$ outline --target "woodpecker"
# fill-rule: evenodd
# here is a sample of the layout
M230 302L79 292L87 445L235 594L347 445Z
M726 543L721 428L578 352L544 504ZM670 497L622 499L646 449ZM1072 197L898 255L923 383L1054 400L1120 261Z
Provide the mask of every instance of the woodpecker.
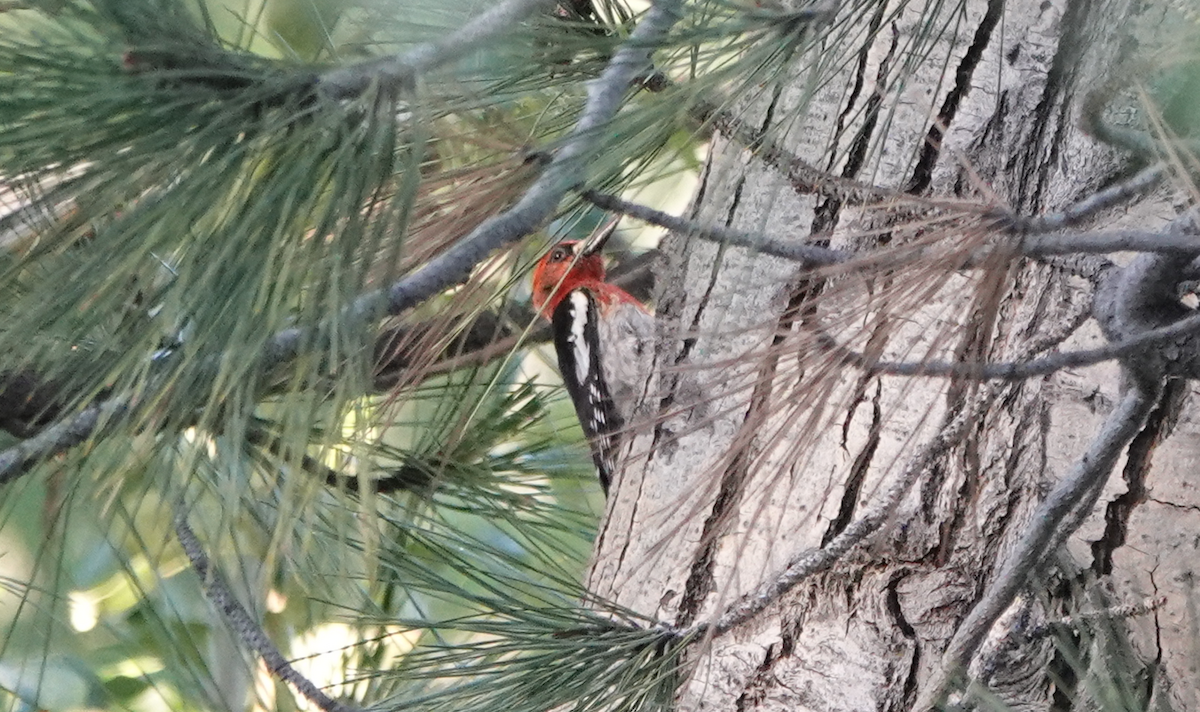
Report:
M612 221L586 241L565 241L556 245L538 262L533 273L533 305L541 316L550 320L559 369L590 447L602 488L606 495L616 472L626 425L632 422L636 405L647 383L655 321L642 303L619 287L605 281L606 270L600 250L615 230L616 221Z

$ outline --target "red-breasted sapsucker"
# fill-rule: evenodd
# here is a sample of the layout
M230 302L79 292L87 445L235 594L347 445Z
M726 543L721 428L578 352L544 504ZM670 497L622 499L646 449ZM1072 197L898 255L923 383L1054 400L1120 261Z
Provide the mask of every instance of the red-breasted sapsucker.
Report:
M534 267L532 304L544 318L550 319L559 368L592 453L602 488L607 493L617 471L623 436L648 381L655 320L638 300L619 287L605 281L606 271L600 249L615 229L615 221L586 241L564 241L554 246Z

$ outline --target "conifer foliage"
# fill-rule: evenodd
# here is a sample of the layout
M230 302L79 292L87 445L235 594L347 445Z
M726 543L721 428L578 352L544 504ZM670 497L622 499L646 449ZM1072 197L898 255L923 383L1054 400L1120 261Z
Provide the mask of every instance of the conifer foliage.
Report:
M447 7L397 3L230 3L163 0L6 4L0 19L0 172L4 186L0 408L3 412L2 522L8 557L0 671L6 707L184 709L395 706L424 709L496 709L498 705L642 708L669 700L677 658L669 636L587 597L578 584L599 505L584 446L556 389L536 384L523 361L532 314L520 286L542 228L585 230L597 217L562 199L579 182L611 188L627 183L626 170L654 164L681 127L620 109L651 97L661 117L668 105L638 88L680 14L674 7L639 32L628 7L524 1Z
M1181 399L1178 383L1200 374L1192 306L1196 226L1190 209L1162 229L1074 233L1080 222L1172 180L1187 193L1194 149L1185 110L1196 83L1169 64L1148 96L1130 101L1133 71L1118 72L1084 101L1081 120L1095 140L1134 157L1121 173L1058 213L1022 217L971 173L952 199L931 198L935 162L956 108L942 111L904 159L884 158L892 116L932 55L978 3L553 0L37 0L0 5L0 552L0 701L11 709L245 710L656 710L670 708L711 667L697 666L714 640L751 622L810 577L828 571L897 516L901 502L1014 383L1079 366L1117 360L1130 383L1088 450L1033 511L976 601L916 671L904 698L924 710L944 704L1029 579L1089 515L1116 460L1154 413ZM688 274L684 245L778 260L738 282L729 302L790 288L788 304L761 324L701 326L700 312L720 300L720 256L695 283L660 289L658 368L628 434L647 474L746 395L745 438L716 456L720 471L692 490L717 502L707 520L684 507L703 550L678 598L655 591L651 607L581 584L593 543L607 556L596 522L632 502L619 473L606 506L569 402L546 367L547 330L529 304L528 271L552 241L586 236L609 212L668 230L676 243L659 275ZM853 379L855 405L881 377L939 377L966 407L946 418L856 517L857 488L819 545L782 556L783 569L749 582L746 594L710 605L720 537L736 523L742 485L768 469L798 473L829 428L850 431L825 404ZM703 173L696 154L713 145L784 177L792 192L821 198L805 236L764 206L758 231L713 219L702 188L687 219L649 205ZM1002 297L1031 263L1086 280L1096 299L1009 361L989 357L1005 319ZM845 89L864 104L825 128L807 113L846 66L878 66L877 86ZM885 348L938 292L964 285L916 354ZM623 257L609 275L644 299L653 256ZM1052 353L1090 315L1100 324L1107 345ZM894 160L913 175L907 186L877 186L864 168ZM807 122L820 162L789 152L789 127ZM1110 115L1126 106L1159 106L1136 130L1114 126ZM722 363L712 355L760 336L761 348ZM994 30L1004 2L987 2L981 25ZM1126 268L1099 256L1120 250L1142 253ZM832 234L852 208L857 232ZM661 541L624 543L633 556ZM762 127L742 120L766 107ZM681 317L701 293L693 324ZM900 16L911 30L898 50ZM745 446L766 432L770 447Z

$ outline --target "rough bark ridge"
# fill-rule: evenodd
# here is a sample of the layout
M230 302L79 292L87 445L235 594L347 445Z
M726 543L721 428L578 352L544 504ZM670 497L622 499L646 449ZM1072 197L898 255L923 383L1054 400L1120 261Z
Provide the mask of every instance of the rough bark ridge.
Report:
M816 327L834 329L863 348L905 359L931 352L966 358L1012 359L1028 343L1087 309L1087 289L1047 267L1027 264L999 273L995 300L971 277L948 275L905 312L892 314L888 296L910 276L878 273L853 288L801 279L794 263L671 236L657 309L662 333L653 406L661 415L639 430L629 465L613 490L589 582L596 592L662 621L682 625L709 620L803 549L825 544L861 512L950 414L979 407L981 414L958 446L939 453L888 526L832 570L806 582L754 621L708 641L681 699L682 709L906 709L1041 497L1080 453L1118 396L1115 365L998 387L988 402L972 384L867 376L788 346ZM868 183L941 196L981 196L980 176L999 197L1024 214L1059 209L1098 188L1123 170L1118 156L1077 129L1078 102L1121 56L1129 35L1113 30L1150 12L1127 0L971 0L961 7L888 2L845 33L852 48L823 46L794 59L790 76L738 107L740 118L813 165ZM1160 456L1158 446L1176 424L1196 421L1180 386L1148 424L1071 552L1125 603L1172 587L1182 594L1161 613L1138 621L1131 657L1149 670L1142 697L1188 707L1195 670L1184 644L1191 576L1186 560L1200 545L1200 505L1194 489L1179 492L1179 476L1195 466ZM746 145L717 132L692 216L699 222L795 236L830 231L837 246L862 245L866 230L887 227L877 211L801 190ZM1083 689L1045 644L1030 644L1016 661L979 661L995 690L1016 706L1072 708ZM1174 216L1166 190L1108 221L1162 222ZM832 51L849 60L835 80L815 84L809 62ZM1082 575L1051 591L1038 610L1096 602L1076 600ZM1164 551L1153 518L1179 520ZM1047 664L1058 665L1058 688L1043 674ZM917 32L928 25L949 28L935 38ZM1098 338L1094 329L1073 337L1076 346ZM1177 485L1161 498L1157 483Z

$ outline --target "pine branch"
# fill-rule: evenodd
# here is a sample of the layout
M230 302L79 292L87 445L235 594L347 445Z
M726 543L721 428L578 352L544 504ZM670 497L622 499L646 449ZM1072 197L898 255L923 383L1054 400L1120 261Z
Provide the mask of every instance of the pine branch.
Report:
M1117 205L1146 192L1159 184L1168 174L1166 165L1162 163L1155 163L1126 180L1094 193L1059 212L1033 218L1024 218L1006 213L1001 216L1011 223L1011 231L1026 234L1053 232L1079 223L1103 210Z
M776 238L760 233L749 233L719 226L707 226L611 195L588 189L580 192L580 197L599 208L631 217L685 235L689 235L724 244L748 248L765 254L802 262L808 265L827 265L845 262L855 257L855 253Z
M1026 584L1029 575L1051 552L1049 545L1079 501L1091 490L1102 487L1124 449L1137 433L1156 402L1157 395L1133 387L1126 395L1118 408L1110 414L1103 428L1071 471L1031 516L1029 525L997 576L960 626L942 657L940 666L933 674L920 695L914 709L920 711L940 709L954 680L962 673L989 630Z
M1143 332L1136 336L1097 348L1065 352L1026 362L985 363L932 361L924 362L907 362L873 361L861 353L843 346L826 333L818 337L824 346L849 362L874 375L963 377L975 380L1019 380L1048 375L1063 369L1089 366L1111 360L1135 358L1174 340L1195 335L1200 329L1200 313L1183 319L1167 326Z
M176 513L174 523L177 538L200 580L206 597L221 613L231 630L242 643L257 654L274 677L288 684L305 698L325 712L362 712L362 708L335 700L327 695L311 681L299 673L282 654L245 608L235 597L220 572L213 568L200 543L186 521L186 515L181 508Z
M1183 253L1194 254L1200 251L1200 238L1193 231L1169 229L1162 231L1128 229L1122 230L1071 233L1026 237L1021 244L1021 254L1032 257L1074 254L1106 254L1123 251L1165 253Z
M1125 251L1192 254L1200 251L1200 238L1176 221L1163 231L1139 230L1134 229L1045 235L1032 233L1055 231L1110 203L1118 194L1123 200L1132 194L1123 188L1115 191L1101 202L1084 201L1055 216L1025 222L1021 228L1011 228L1026 234L1018 248L1019 254L1034 258L1062 255L1089 254L1094 255ZM580 192L580 197L599 208L631 217L675 232L729 245L748 248L764 254L792 260L815 266L838 264L861 258L870 252L852 252L813 245L763 233L749 233L719 226L708 226L609 194L589 189ZM987 264L995 248L985 248L970 259L964 267L975 267Z
M631 84L650 63L651 54L681 15L681 0L660 0L650 9L598 78L587 83L588 98L576 125L543 172L511 209L487 220L452 247L385 290L378 290L362 295L344 310L343 316L351 324L358 325L386 314L399 314L465 279L491 252L530 234L551 216L565 193L584 179L585 168L603 132L602 127L616 114ZM72 447L89 437L97 423L96 412L122 412L127 404L119 398L98 404L5 451L0 453L0 483L19 477L26 463ZM311 329L296 327L278 333L267 348L266 365L277 366L296 357L312 335ZM422 51L432 58L448 57L451 49L439 50L433 42ZM511 7L526 7L521 2Z
M127 410L127 401L117 398L105 400L45 428L23 416L44 414L41 408L29 409L23 399L13 398L10 404L6 399L7 391L0 389L0 424L22 436L25 428L37 428L37 433L0 453L0 486L18 478L36 461L67 450L87 440L104 419L121 415ZM506 318L518 323L529 323L534 316L525 307L517 307L507 317L479 319L459 338L452 342L432 364L421 368L421 376L430 376L472 366L480 366L510 353L520 345L533 346L550 340L549 326L541 324L522 333L509 333L503 322ZM398 337L395 331L382 334L375 344L380 366L374 386L381 391L392 387L410 365L414 354L406 349L396 350L390 346ZM642 298L648 297L650 289L648 262L654 254L647 253L614 269L615 282ZM51 385L41 382L21 385L21 393L28 393L49 387L49 392L41 394L47 411L67 397ZM413 480L401 477L403 484ZM12 385L7 380L0 385Z
M75 415L47 428L38 434L0 452L0 487L18 478L25 473L30 465L49 456L62 452L86 441L103 422L124 412L126 405L122 400L114 399L91 406Z
M317 84L318 90L335 99L345 99L359 96L375 83L385 90L398 91L411 90L419 77L430 70L459 59L477 50L481 44L511 31L514 27L539 10L553 8L556 0L506 0L480 14L457 30L439 41L423 44L406 53L376 59L330 71L319 78Z
M536 231L553 213L566 192L583 181L586 168L604 134L602 127L616 115L631 84L650 65L653 50L662 43L682 12L682 0L658 0L645 15L623 45L619 48L598 78L587 82L588 97L580 117L543 172L522 195L513 207L485 221L457 243L409 275L393 283L389 288L363 294L346 309L341 323L355 325L390 314L399 314L465 280L473 269L491 253ZM293 359L310 335L308 329L292 328L276 334L268 351L267 364L276 364Z

